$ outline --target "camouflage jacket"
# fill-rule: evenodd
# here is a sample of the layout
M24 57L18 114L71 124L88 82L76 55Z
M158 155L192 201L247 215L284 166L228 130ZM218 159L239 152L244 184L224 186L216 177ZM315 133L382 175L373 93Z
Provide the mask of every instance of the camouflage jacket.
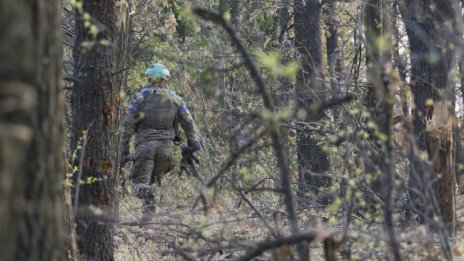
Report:
M131 137L135 132L135 146L155 140L173 140L176 134L176 126L178 122L184 131L189 142L193 142L198 140L198 134L197 127L188 109L180 97L176 95L174 91L158 87L150 87L143 88L138 92L133 95L132 100L125 115L120 143L123 155L129 152L129 142Z

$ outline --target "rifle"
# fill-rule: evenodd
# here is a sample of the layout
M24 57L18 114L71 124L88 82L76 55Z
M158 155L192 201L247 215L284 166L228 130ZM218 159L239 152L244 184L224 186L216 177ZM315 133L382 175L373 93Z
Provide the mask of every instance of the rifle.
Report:
M200 175L196 165L200 163L199 159L192 153L194 153L187 145L183 144L184 145L181 145L182 154L182 158L180 166L180 174L185 171L189 176L193 176L199 180L200 182L204 184L204 182Z
M181 144L182 154L182 158L180 167L180 171L179 175L181 175L184 170L189 176L193 176L199 180L203 187L204 188L206 188L206 183L202 178L199 173L196 164L200 163L198 158L192 153L194 153L192 149L190 149L187 145L183 144L182 146ZM206 213L207 215L208 206L206 197L203 189L200 189L200 195L199 200L200 198L202 202L204 206L205 215ZM193 208L195 208L198 202L198 198L194 204Z

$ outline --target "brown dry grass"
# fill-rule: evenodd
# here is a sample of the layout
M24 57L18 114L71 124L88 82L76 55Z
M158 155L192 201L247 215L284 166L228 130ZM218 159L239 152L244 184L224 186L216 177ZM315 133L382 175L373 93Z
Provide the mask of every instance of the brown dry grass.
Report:
M189 255L198 260L235 260L248 247L253 243L264 239L269 235L269 231L264 224L246 204L237 207L238 199L231 193L223 191L210 209L207 216L201 211L201 204L195 209L191 208L198 194L199 184L193 178L171 175L165 181L157 196L158 206L157 213L152 224L142 227L138 225L141 214L141 201L131 196L123 197L120 206L120 223L116 228L116 260L185 260L178 252L179 248L190 249ZM339 250L351 249L351 258L342 260L384 260L387 252L386 239L381 222L370 224L361 217L355 215L349 230L350 241ZM426 227L405 221L403 216L397 216L397 235L401 243L404 260L444 260L440 250L438 237L428 231ZM338 213L328 213L315 209L300 213L302 228L323 228L342 233L345 218L343 210ZM269 224L283 231L287 231L286 221L283 215L274 219L270 213L283 211L278 198L254 198L253 203L257 205ZM460 196L458 204L458 216L459 224L457 237L451 239L455 260L464 260L464 241L462 237L464 217L464 200ZM311 244L312 260L324 260L321 242ZM216 246L241 245L241 250L227 251L212 251ZM274 251L274 254L287 253L283 260L291 260L288 249ZM273 253L267 252L256 260L272 260ZM338 218L326 221L332 215Z

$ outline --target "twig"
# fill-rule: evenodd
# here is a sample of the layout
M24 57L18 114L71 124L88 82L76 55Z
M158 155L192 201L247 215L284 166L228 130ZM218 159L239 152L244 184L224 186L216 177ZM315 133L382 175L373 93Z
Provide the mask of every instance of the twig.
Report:
M76 182L76 187L74 195L74 218L76 218L76 216L78 208L78 204L80 188L80 181L82 174L84 157L87 143L87 133L84 137L84 140L81 153L79 160L79 169Z
M233 152L227 160L227 161L223 163L221 167L218 171L215 176L208 181L206 185L208 188L212 187L223 174L226 171L231 167L239 157L239 156L253 145L256 141L267 133L264 131L262 131L256 135L255 138L251 139L245 144L241 146L238 150Z
M126 71L130 69L130 67L127 67L122 69L112 73L111 76L114 76L121 73Z
M186 260L191 261L196 261L196 259L190 255L187 251L184 250L179 248L175 248L175 250L173 251L169 251L164 253L175 254L177 254L181 256Z
M256 214L262 221L264 224L268 229L274 238L279 236L279 233L269 225L265 218L259 211L251 202L241 190L234 184L232 184L232 185L236 191L238 191L241 197Z

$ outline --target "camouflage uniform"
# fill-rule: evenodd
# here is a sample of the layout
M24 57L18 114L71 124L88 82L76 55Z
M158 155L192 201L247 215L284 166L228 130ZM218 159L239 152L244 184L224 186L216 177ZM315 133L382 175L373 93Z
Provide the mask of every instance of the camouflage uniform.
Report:
M185 131L189 144L198 143L197 128L193 119L185 104L175 93L164 88L149 86L134 94L132 101L125 116L121 139L122 155L127 155L129 152L129 142L132 134L136 133L135 138L135 147L134 162L132 172L130 176L133 182L133 191L134 195L144 200L144 211L148 208L152 212L154 201L153 193L150 185L156 182L160 185L160 181L163 175L169 172L175 166L174 157L174 147L173 140L176 134L176 126L178 122Z

